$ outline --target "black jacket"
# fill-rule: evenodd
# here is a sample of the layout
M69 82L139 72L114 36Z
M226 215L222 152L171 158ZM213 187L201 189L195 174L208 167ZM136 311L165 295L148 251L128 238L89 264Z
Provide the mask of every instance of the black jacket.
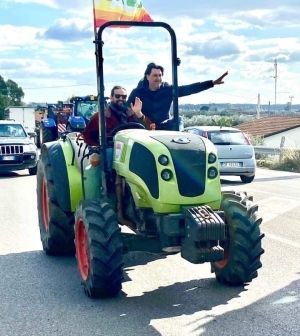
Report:
M142 102L142 111L144 115L150 119L153 123L158 124L170 118L169 112L173 99L173 85L166 82L163 82L159 89L155 91L151 91L149 88L148 81L145 79L140 81L136 89L133 90L130 95L127 102L129 105L134 102L136 97L140 98ZM178 91L179 97L187 96L193 94L206 90L213 87L213 81L207 81L203 82L198 82L193 84L181 86L178 87Z

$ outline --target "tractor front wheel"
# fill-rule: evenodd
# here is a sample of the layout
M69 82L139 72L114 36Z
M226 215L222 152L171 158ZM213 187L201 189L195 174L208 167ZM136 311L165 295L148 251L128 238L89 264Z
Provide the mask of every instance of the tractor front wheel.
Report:
M260 261L260 257L264 252L261 242L264 236L261 232L259 226L263 220L257 214L258 206L253 203L252 198L247 196L245 192L226 191L222 193L222 197L221 208L225 213L226 235L225 240L219 243L224 248L225 256L223 261L212 263L212 272L215 272L216 280L224 284L236 286L251 282L258 275L257 271L262 265Z
M53 172L48 153L43 153L38 161L37 176L37 194L38 216L39 221L40 235L44 251L48 254L57 255L75 255L74 234L74 214L65 212L59 207L57 199L57 190L54 185L53 176L52 178Z
M121 289L123 278L123 245L121 233L116 214L108 203L103 201L82 200L78 205L75 214L75 236L76 256L80 275L85 292L88 296L93 298L106 297L112 297L117 295Z

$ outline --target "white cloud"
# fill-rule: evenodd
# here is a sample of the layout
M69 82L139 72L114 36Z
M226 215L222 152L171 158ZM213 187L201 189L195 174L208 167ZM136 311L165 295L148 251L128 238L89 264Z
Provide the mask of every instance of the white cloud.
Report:
M53 24L46 30L42 32L37 32L37 38L42 39L58 40L59 41L70 42L79 41L83 39L93 38L93 30L92 23L88 20L83 19L79 18L72 18L70 19L60 18L55 20Z
M297 88L300 69L300 41L291 28L300 22L297 18L300 8L300 1L285 0L286 7L280 7L281 1L275 0L271 3L254 0L250 2L237 2L232 0L206 3L198 0L191 0L175 7L172 0L145 0L144 4L149 13L154 19L169 22L176 32L178 55L182 61L179 71L179 84L186 84L211 79L215 79L228 69L229 74L225 85L180 100L181 102L210 101L244 102L248 99L254 99L260 92L263 100L272 100L274 95L273 62L277 57L279 71L278 86L281 91L291 92ZM93 38L92 1L74 0L71 7L68 0L46 0L39 3L58 9L56 20L48 27L38 28L26 26L16 27L10 25L0 26L0 30L6 34L0 34L0 70L14 79L18 79L24 87L60 86L91 84L86 86L46 90L48 95L61 99L61 91L81 94L95 88L96 77L95 72L95 46L92 42ZM147 64L153 61L163 65L165 69L165 78L169 80L171 76L170 54L170 40L166 30L131 28L129 29L107 29L104 33L104 67L107 89L115 83L124 83L128 91L136 86L138 80L142 77ZM41 97L43 90L25 90L26 100L35 96ZM9 0L36 3L40 0ZM296 92L293 102L300 101ZM280 38L282 30L278 28L288 28ZM241 29L247 29L245 35L241 34ZM286 98L283 93L282 98L285 103Z

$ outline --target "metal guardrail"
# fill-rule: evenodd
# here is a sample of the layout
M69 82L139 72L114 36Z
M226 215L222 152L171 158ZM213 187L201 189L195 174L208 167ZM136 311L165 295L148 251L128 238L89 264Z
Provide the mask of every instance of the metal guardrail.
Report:
M279 155L287 151L291 150L296 151L300 151L300 149L298 148L282 148L278 147L260 146L253 146L256 154L262 154L269 155L267 154L274 155Z

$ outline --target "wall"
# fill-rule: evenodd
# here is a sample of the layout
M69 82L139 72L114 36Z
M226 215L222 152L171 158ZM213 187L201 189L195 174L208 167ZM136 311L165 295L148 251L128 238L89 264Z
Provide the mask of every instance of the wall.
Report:
M297 127L297 128L287 131L271 136L268 137L264 139L264 145L267 146L276 147L280 147L281 140L282 136L285 136L285 140L284 145L285 148L293 147L296 148L300 148L300 127Z

